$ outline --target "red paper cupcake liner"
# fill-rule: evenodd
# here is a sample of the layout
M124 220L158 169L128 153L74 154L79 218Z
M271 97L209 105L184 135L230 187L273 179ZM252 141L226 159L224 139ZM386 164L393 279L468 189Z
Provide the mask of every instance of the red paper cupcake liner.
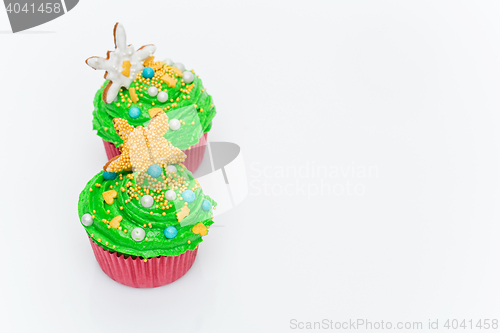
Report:
M145 261L137 257L134 258L130 256L126 257L122 254L105 250L89 238L95 256L101 268L111 279L124 285L136 288L150 288L159 287L174 282L185 274L192 266L195 260L198 248L192 251L188 251L180 255L171 257L169 256L163 256L150 258Z
M192 172L196 171L200 165L203 159L205 153L208 133L204 133L204 134L200 139L198 143L193 146L188 150L183 150L187 157L183 164L187 167L186 168ZM115 147L115 145L109 142L103 140L104 146L107 156L109 160L116 156L118 156L120 153L119 149Z

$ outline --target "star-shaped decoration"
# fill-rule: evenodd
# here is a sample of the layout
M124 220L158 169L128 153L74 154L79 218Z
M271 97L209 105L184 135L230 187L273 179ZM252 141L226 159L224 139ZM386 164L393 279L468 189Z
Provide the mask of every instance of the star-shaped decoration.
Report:
M112 159L104 166L104 170L108 172L132 171L147 171L152 164L162 165L177 164L181 163L185 160L186 156L181 150L175 147L163 136L169 128L168 118L164 111L158 111L151 120L147 127L139 126L135 128L124 119L118 118L113 119L114 127L119 136L123 139L124 143L120 146L121 154Z
M90 57L85 62L92 68L106 71L104 78L109 81L103 92L103 100L109 104L117 97L121 87L129 88L136 76L144 67L143 62L152 56L156 49L155 45L147 45L143 46L136 51L132 45L127 45L126 40L126 34L122 24L116 23L114 30L115 50L107 52L107 58L97 57Z

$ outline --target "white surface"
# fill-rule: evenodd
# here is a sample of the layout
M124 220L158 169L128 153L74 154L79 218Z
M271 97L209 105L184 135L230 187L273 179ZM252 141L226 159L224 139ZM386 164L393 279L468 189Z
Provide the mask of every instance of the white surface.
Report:
M0 285L0 321L4 332L289 332L291 319L303 321L331 320L414 321L498 318L500 307L499 205L500 101L500 5L494 1L404 2L396 1L364 2L212 2L148 2L84 0L65 16L21 34L0 33L2 84L1 206L2 227ZM218 113L209 140L235 142L241 146L249 178L249 197L234 209L221 215L200 248L196 262L186 276L171 285L153 290L136 290L119 285L106 277L97 265L77 213L78 194L106 161L102 143L92 130L92 99L102 81L103 72L93 71L83 61L93 55L103 56L113 45L112 29L116 20L126 24L128 41L135 46L156 43L158 60L167 57L196 70L215 99ZM0 10L0 30L10 30L5 13Z

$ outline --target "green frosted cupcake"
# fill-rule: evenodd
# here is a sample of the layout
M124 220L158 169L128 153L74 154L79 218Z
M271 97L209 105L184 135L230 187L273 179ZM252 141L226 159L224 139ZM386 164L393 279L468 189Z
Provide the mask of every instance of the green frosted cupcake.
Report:
M153 45L144 46L136 51L130 52L131 45L127 46L125 32L122 25L117 23L114 30L116 51L108 52L108 59L93 57L87 59L87 64L96 69L106 70L105 83L97 92L94 98L93 128L104 141L109 160L119 154L122 140L113 127L113 118L119 118L126 119L133 126L147 125L151 118L150 109L160 109L166 112L171 122L172 131L166 137L175 146L186 152L187 158L185 165L193 172L198 166L203 156L192 156L203 152L206 141L206 134L210 131L216 111L212 98L207 92L203 85L202 81L193 70L187 70L182 63L175 63L171 60L155 61L153 54L156 49ZM193 149L202 146L203 149Z
M129 172L117 174L111 174L104 171L99 173L90 180L80 195L78 207L80 219L89 237L97 244L105 250L136 257L143 259L160 256L177 256L189 250L194 250L208 232L209 226L213 224L212 215L212 210L216 203L208 196L204 194L199 184L193 177L190 171L179 165L171 165L167 167L173 172L167 170L163 173L160 182L165 186L155 191L139 186L133 173Z
M164 138L169 129L168 116L162 111L158 111L152 118L146 127L130 125L126 119L115 118L113 122L114 128L123 142L122 153L106 163L104 170L96 175L86 186L80 195L78 208L80 220L88 235L97 260L104 272L114 280L126 285L136 287L154 287L166 284L176 280L187 272L193 263L202 237L208 235L208 229L213 222L213 210L216 204L210 197L204 194L199 183L182 163L186 157L184 153Z

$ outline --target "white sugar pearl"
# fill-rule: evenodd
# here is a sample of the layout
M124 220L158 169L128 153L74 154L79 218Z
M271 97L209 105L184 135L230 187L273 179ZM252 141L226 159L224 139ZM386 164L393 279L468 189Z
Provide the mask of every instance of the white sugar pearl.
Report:
M158 98L158 102L162 103L166 103L164 102L168 101L168 93L165 91L160 91L160 92L156 98Z
M179 129L181 125L179 120L177 119L171 119L169 122L169 127L170 129L175 131Z
M172 173L176 173L177 172L177 168L175 166L171 165L169 165L168 167L167 165L167 170Z
M171 201L175 200L177 196L174 190L169 190L165 192L165 196L167 200Z
M186 84L189 84L193 82L194 80L194 74L192 72L188 71L184 71L183 74L183 79Z
M166 58L162 61L165 62L166 65L171 66L173 65L173 60L168 58Z
M173 67L175 67L182 71L182 72L185 71L185 67L184 64L180 63L174 63Z
M156 87L152 86L148 88L148 94L153 97L157 95L158 93L158 89Z
M136 227L138 228L134 228L131 233L131 237L136 241L142 241L145 237L145 232L142 228Z
M152 206L154 202L154 200L152 196L148 195L144 195L141 199L141 205L146 208L148 208Z
M87 213L82 216L81 221L84 226L91 226L93 224L93 220L92 216L88 213Z

